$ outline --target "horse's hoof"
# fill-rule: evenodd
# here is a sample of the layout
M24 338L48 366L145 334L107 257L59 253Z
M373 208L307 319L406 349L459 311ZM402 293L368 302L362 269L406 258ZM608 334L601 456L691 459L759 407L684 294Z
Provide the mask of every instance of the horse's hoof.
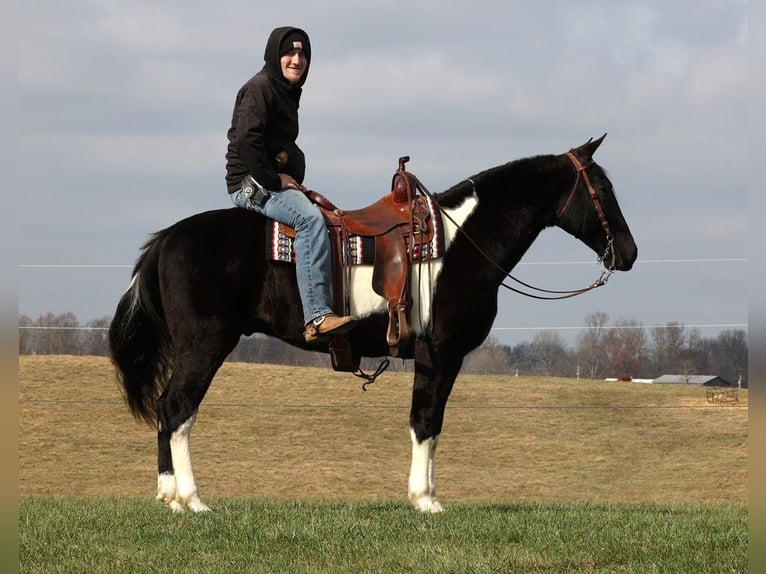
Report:
M198 498L194 499L190 499L187 503L187 506L191 511L196 513L203 512L209 512L212 510Z
M175 500L172 500L167 503L172 512L176 514L184 513L185 511L184 506L174 499Z
M426 496L422 496L412 501L415 508L421 512L434 514L443 512L444 508L443 507L436 497Z
M158 475L157 486L157 494L155 499L164 503L170 505L172 501L176 499L176 485L175 476L171 473L163 473Z

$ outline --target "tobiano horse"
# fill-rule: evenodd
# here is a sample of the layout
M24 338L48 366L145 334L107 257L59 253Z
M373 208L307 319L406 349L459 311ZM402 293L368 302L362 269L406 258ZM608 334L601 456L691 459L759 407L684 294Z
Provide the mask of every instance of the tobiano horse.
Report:
M109 332L112 359L127 403L134 416L156 426L158 446L157 498L176 510L206 511L193 474L189 439L197 411L215 375L243 334L266 333L297 347L328 353L327 341L308 345L303 338L304 325L294 267L265 258L268 220L253 212L234 208L196 214L150 236L135 265L130 285L118 304ZM443 256L412 269L413 311L412 342L402 350L403 358L415 360L409 423L413 451L407 492L414 507L424 512L442 512L435 485L435 457L447 402L465 356L488 336L496 315L499 287L543 229L557 226L577 238L597 254L605 272L630 270L637 256L637 248L605 171L592 158L604 136L562 154L537 156L517 160L480 172L433 197L443 216L445 247ZM352 270L351 313L360 320L348 336L354 353L366 357L384 357L388 352L385 337L388 315L387 302L370 288L370 271L363 265Z

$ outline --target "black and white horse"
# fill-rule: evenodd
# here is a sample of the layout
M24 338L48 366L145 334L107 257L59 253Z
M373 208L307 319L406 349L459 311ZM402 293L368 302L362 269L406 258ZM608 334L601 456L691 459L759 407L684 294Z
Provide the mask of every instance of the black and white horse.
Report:
M303 320L294 267L265 258L268 221L259 214L235 208L196 214L152 235L136 263L129 288L119 302L109 332L112 358L130 410L136 417L156 426L158 433L158 497L176 511L209 509L200 499L191 464L189 437L199 406L217 371L243 334L258 332L272 335L298 347L327 352L327 342L307 346L303 338ZM559 155L544 155L513 161L479 173L434 196L444 215L446 250L442 258L413 267L413 338L404 357L414 359L414 380L410 416L412 455L408 489L410 501L422 512L442 511L435 489L435 456L447 401L465 355L485 341L496 315L498 288L543 229L556 225L577 238L599 255L610 270L630 271L638 251L604 170L591 158L604 137ZM359 265L352 270L351 313L360 320L349 336L354 353L367 357L386 356L387 302L371 289L371 268Z

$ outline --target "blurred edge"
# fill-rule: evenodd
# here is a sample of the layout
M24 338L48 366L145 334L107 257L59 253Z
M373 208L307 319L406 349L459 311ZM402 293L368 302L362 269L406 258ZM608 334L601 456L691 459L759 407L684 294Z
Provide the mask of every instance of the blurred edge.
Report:
M15 572L19 571L18 554L18 365L17 359L18 345L17 325L18 317L16 277L16 255L13 249L16 238L15 216L19 213L18 204L19 192L17 172L19 106L18 96L19 62L18 37L18 6L16 0L2 2L0 10L0 127L0 172L2 176L2 208L0 214L0 319L0 413L0 443L2 450L2 469L0 475L0 571Z

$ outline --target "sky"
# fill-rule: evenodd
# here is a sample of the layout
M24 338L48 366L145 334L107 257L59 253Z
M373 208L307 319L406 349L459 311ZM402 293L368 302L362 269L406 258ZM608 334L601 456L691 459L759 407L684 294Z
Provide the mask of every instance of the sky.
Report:
M304 28L311 37L313 58L302 98L300 145L308 157L306 184L346 209L364 207L388 192L398 156L410 155L408 167L432 191L441 191L475 173L517 158L565 151L607 132L595 159L607 170L640 252L633 271L613 275L607 285L578 298L542 303L501 289L493 339L513 345L549 328L571 339L591 312L605 312L612 323L629 320L649 327L678 321L710 337L727 328L748 329L748 136L751 81L748 57L748 4L744 0L656 1L477 0L458 3L417 0L394 2L290 1L148 2L141 0L28 0L18 5L18 142L15 168L24 191L15 221L18 312L34 318L46 312L74 312L81 322L112 315L141 247L151 233L198 212L231 206L224 184L226 137L236 91L262 66L265 41L274 26L292 25ZM553 290L586 286L600 274L593 252L559 229L546 229L514 271L519 279Z

